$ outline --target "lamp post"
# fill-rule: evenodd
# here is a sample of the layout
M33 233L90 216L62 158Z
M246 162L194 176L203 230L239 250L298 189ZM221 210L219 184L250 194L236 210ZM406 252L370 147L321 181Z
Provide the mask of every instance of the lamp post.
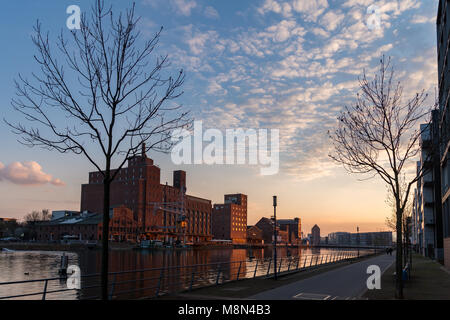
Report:
M358 259L359 257L359 248L360 244L359 231L359 226L357 226L357 247L358 247L357 251L358 249L357 254Z
M277 200L277 196L273 196L274 217L273 230L274 236L274 240L273 245L274 243L274 277L276 281L277 279L277 252L276 248L277 242L277 236L276 223L277 225L276 218L276 212Z

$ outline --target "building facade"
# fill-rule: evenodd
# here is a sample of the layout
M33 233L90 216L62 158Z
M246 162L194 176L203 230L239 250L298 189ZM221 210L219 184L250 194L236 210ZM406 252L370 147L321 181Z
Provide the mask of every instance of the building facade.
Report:
M297 217L293 219L277 219L277 223L279 224L280 228L280 230L286 231L288 235L288 242L292 244L299 244L301 241L301 219Z
M449 108L450 100L450 81L449 70L450 56L449 43L450 25L448 20L450 17L450 8L447 0L440 0L438 10L436 23L437 37L438 65L439 106L440 149L441 192L442 216L442 232L444 252L444 262L447 268L450 268L450 177L449 161L450 139L450 112Z
M173 172L173 185L160 184L160 168L153 164L153 160L146 156L144 147L141 155L131 158L128 162L128 166L120 169L111 185L110 198L111 206L123 205L131 209L133 213L133 217L139 229L140 234L147 239L160 240L170 244L175 241L196 242L204 242L212 239L211 226L211 214L212 208L210 200L192 196L186 194L186 172L179 170ZM102 174L98 172L89 172L89 184L83 184L81 192L81 211L87 211L99 213L103 212L103 187ZM113 175L117 172L113 170Z
M83 241L100 241L102 238L102 233L103 223L102 214L87 212L79 212L78 215L65 216L47 221L41 222L37 225L37 241L56 241L63 240L68 236L72 239ZM139 229L133 215L132 210L123 206L120 206L110 209L109 240L117 242L134 242L138 241L139 235Z
M316 246L320 244L320 229L316 223L311 230L311 240L310 245Z
M263 235L263 234L262 230L255 226L248 226L247 229L247 244L264 244Z
M212 232L214 239L225 240L232 240L233 243L246 243L247 235L247 196L243 194L229 194L224 196L224 204L214 204L212 214Z
M392 231L380 231L378 232L363 232L359 233L339 232L330 233L328 236L328 244L332 245L343 246L347 245L352 246L392 246Z
M267 244L273 244L274 240L273 236L274 234L274 223L272 219L267 218L263 217L255 224L256 227L262 231L262 235L264 243ZM280 229L276 230L279 231L279 230Z

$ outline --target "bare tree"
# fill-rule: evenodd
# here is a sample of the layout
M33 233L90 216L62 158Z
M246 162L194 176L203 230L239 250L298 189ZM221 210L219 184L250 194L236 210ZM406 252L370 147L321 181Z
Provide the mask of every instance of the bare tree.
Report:
M397 236L396 245L396 298L403 298L402 267L402 234L403 216L408 200L411 188L424 173L422 168L413 174L407 174L407 167L418 154L420 149L419 142L421 131L418 125L430 111L431 108L423 107L427 95L422 91L406 101L402 99L403 88L394 78L394 69L391 65L391 60L383 57L380 62L379 72L372 81L367 80L365 71L359 80L360 92L357 96L356 103L352 106L346 106L339 116L337 128L329 135L335 151L329 156L351 173L370 174L369 178L378 176L385 182L393 198L395 211L395 228Z
M168 56L156 56L155 49L158 44L162 28L149 41L142 38L138 28L139 18L134 17L135 6L115 16L110 8L105 8L103 1L97 0L89 15L82 13L80 29L71 31L67 41L62 30L56 41L56 55L50 42L48 33L43 34L39 21L34 28L35 34L32 38L38 52L34 57L40 68L40 74L32 73L32 81L20 75L16 83L17 97L12 100L13 109L23 115L28 124L5 122L21 137L20 142L30 146L38 146L63 153L70 152L84 155L103 176L103 209L101 297L107 300L108 276L108 256L110 185L127 160L137 155L141 149L168 152L172 146L170 134L173 130L190 126L189 112L182 111L182 106L173 101L182 94L181 87L184 81L184 70L177 71L174 77L170 75ZM110 169L115 162L117 170Z
M42 209L41 211L33 210L32 212L27 214L24 218L25 222L47 221L51 219L50 218L49 209Z
M413 203L409 200L403 211L402 218L403 250L403 263L406 264L408 260L407 258L411 255L410 248L410 237L411 235L410 224L412 216ZM395 206L393 206L393 210L391 215L385 219L385 222L388 227L395 232L396 230L396 217ZM390 203L395 204L395 201ZM394 198L390 201L395 200Z
M37 236L37 226L39 222L46 221L50 220L49 210L48 209L44 209L40 211L34 210L30 213L29 213L24 217L25 225L29 231L30 231L28 236L32 239L35 239Z

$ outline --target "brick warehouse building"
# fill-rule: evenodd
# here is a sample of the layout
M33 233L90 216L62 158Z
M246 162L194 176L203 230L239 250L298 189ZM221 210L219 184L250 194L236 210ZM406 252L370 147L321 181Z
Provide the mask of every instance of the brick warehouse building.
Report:
M280 230L286 231L288 234L288 239L289 243L293 244L300 243L301 241L301 219L297 217L293 219L277 219L277 223L279 224Z
M121 169L111 184L110 199L111 206L123 205L131 209L141 237L160 240L171 243L177 240L191 242L203 242L211 239L211 201L186 194L186 172L180 170L173 173L173 186L160 184L160 168L153 164L153 160L147 157L145 153L145 145L141 155L131 158L128 162L128 166ZM81 190L81 211L103 212L103 187L102 174L98 172L89 172L89 184L83 184Z
M247 196L243 194L229 194L224 196L224 204L214 204L212 218L212 232L215 239L228 240L232 240L233 243L246 243L247 233Z
M63 240L64 236L75 236L79 240L96 241L101 240L102 234L102 214L87 212L82 212L78 215L73 216L69 215L47 221L41 222L37 225L37 239L40 241ZM120 206L110 209L110 240L115 241L127 241L134 242L137 240L138 232L137 224L134 219L133 213L130 209L123 206Z

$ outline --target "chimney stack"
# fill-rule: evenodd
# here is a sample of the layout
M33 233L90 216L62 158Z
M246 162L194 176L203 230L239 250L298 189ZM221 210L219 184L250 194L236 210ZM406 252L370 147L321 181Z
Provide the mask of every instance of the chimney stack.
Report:
M142 144L142 156L145 157L146 157L146 146L145 142L143 143Z

